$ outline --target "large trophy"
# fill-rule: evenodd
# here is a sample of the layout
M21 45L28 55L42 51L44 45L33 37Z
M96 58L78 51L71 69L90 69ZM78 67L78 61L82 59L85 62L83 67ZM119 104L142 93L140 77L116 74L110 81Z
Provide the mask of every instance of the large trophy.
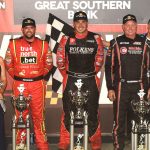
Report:
M75 106L75 110L71 110L70 114L71 118L70 123L70 150L88 150L88 115L86 110L85 109L85 104L86 104L88 99L89 91L84 92L80 90L83 84L81 79L78 79L76 83L75 81L75 85L77 86L77 91L74 92L70 91L69 90L70 97L72 104L73 105ZM76 125L83 125L84 127L83 126L84 131L82 132L85 134L78 134L77 139L76 145L74 147L74 129ZM83 143L83 147L81 141L82 137L84 137Z
M18 97L14 97L13 95L12 99L12 103L15 109L16 109L20 112L19 117L20 118L16 119L16 115L14 115L14 117L12 121L12 140L13 150L19 149L20 150L24 149L29 150L30 150L30 128L29 115L27 115L26 119L24 122L23 116L23 112L28 109L29 105L29 101L31 100L31 96L26 97L25 98L23 94L24 88L25 90L24 84L20 84L20 86L18 88L19 92L20 92ZM26 131L27 132L22 132L20 136L21 141L18 148L17 149L16 142L16 130L18 130L19 129L25 129ZM26 135L26 148L24 148L24 141Z
M150 150L150 124L146 117L146 116L150 111L150 103L144 100L144 94L145 96L144 90L140 90L138 94L140 98L140 100L139 101L133 100L131 102L132 107L134 112L136 113L134 114L137 114L139 120L132 120L132 130L131 137L132 141L131 146L132 146L132 150Z

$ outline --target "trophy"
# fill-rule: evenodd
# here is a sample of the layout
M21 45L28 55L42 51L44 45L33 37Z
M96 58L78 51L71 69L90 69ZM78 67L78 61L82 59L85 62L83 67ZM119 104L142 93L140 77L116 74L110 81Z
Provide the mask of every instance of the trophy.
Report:
M133 110L137 115L139 119L138 121L132 120L132 130L131 137L132 141L131 146L132 144L132 150L150 150L150 126L149 122L146 118L146 113L147 115L150 111L150 103L144 100L144 94L145 96L144 90L140 90L138 94L140 98L140 100L139 101L133 100L131 101L131 105L133 109Z
M24 138L22 137L26 136L26 140L27 150L30 150L30 134L29 119L29 115L26 116L26 120L24 122L23 116L23 112L28 109L30 100L31 100L31 96L26 97L25 98L23 94L24 88L25 90L24 84L20 84L20 86L18 88L19 92L20 92L18 97L14 97L13 95L12 99L12 103L15 109L16 108L20 113L18 119L14 115L12 126L12 134L13 134L12 136L13 150L16 150L16 130L19 129L25 129L26 131L26 133L24 132L21 133L21 141L19 145L20 145L18 149L25 149L23 148L22 148L24 144Z
M85 109L84 110L85 104L86 104L88 99L89 91L84 92L84 91L81 90L81 88L83 84L81 79L78 79L76 83L75 81L75 85L77 86L77 90L74 92L70 90L69 93L71 101L71 102L75 107L75 111L71 110L70 115L71 119L70 120L70 150L75 150L73 149L80 150L88 150L88 123L87 118L88 120L88 115ZM77 144L74 148L74 126L76 125L84 125L84 134L81 135L84 136L84 149L81 145L80 139L82 138L80 133L78 136L78 139L76 143Z
M81 144L81 140L84 135L85 134L78 134L75 148L73 149L76 150L84 150Z

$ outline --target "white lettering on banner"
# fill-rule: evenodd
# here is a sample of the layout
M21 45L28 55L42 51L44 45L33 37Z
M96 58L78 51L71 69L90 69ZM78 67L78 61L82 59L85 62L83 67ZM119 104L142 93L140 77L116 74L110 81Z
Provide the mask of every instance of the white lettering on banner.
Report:
M131 7L131 1L84 1L78 2L80 1L74 1L73 4L73 9L77 10L79 9L83 10L88 9L94 10L95 9L99 10L100 9L130 9Z
M57 0L53 1L49 1L51 0L47 1L46 0L44 1L39 1L35 2L35 8L38 10L68 10L68 9L72 10L72 9L77 11L78 10L94 10L92 11L97 10L101 10L99 9L106 10L111 10L116 9L114 10L121 9L131 9L131 2L130 0L128 1L97 1L99 0L91 1L55 1Z
M90 11L86 11L88 18L89 19L98 19L97 15L95 15L99 12L97 10L93 11L89 10ZM74 15L74 11L70 10L68 12L68 19L72 19Z
M38 1L36 2L35 3L35 8L38 10L59 10L57 9L67 10L69 7L68 8L70 1Z
M74 15L74 11L72 11L68 10L68 19L72 19Z
M0 2L0 9L5 9L6 7L6 3L4 2Z
M82 1L77 0L73 1L67 1L69 0L59 1L54 0L52 1L48 0L40 1L40 0L35 2L35 9L40 10L66 10L68 14L68 19L72 20L75 11L82 10L86 12L89 19L93 19L98 20L98 11L101 10L118 10L131 9L131 1L112 1L111 0L103 1L105 0L101 1L96 0L94 1L91 0L85 1L86 0Z

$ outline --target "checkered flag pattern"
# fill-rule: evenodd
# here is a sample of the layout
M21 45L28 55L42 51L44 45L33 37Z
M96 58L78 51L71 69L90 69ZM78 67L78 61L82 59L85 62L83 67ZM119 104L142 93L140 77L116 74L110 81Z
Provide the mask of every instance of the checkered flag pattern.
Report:
M58 93L52 91L52 80L49 80L47 83L47 88L46 95L45 99L46 97L46 107L50 107L53 106L51 107L55 106L53 105L62 106L62 100L61 102L62 98L62 94L58 94Z
M63 35L67 35L71 32L73 32L73 27L72 27L65 22L58 18L52 14L50 12L49 16L46 29L46 36L45 40L48 41L52 51L53 61L53 66L54 66L52 70L52 90L56 92L61 94L62 92L62 82L63 78L59 71L57 67L56 61L56 57L57 49L59 45L60 40Z

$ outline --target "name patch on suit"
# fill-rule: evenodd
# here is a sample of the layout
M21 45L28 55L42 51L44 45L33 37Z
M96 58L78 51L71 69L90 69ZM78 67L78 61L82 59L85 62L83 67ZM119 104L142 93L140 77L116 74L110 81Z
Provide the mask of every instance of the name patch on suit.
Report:
M33 56L31 57L21 57L21 63L24 64L36 64L37 62L37 57Z

